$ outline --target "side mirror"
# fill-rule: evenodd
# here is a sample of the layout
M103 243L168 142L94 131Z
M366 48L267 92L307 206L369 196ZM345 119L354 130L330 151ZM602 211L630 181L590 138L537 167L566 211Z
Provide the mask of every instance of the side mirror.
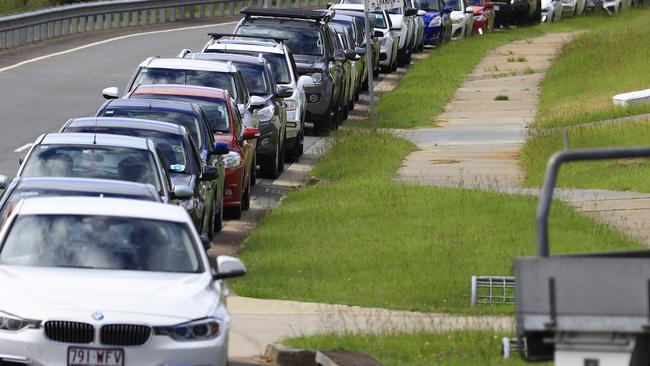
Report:
M418 10L417 12L417 16L418 16L422 17L426 15L426 12L423 10Z
M341 62L345 62L347 59L345 52L342 50L336 50L334 53L332 60L335 61Z
M360 56L362 56L366 54L366 48L364 47L356 47L355 49L355 53Z
M279 87L278 88L278 94L277 92L278 97L283 98L289 98L293 95L294 89L290 87L285 86L281 86Z
M219 173L218 168L214 167L215 166L205 165L207 166L203 166L201 174L201 181L209 181L217 179L219 177Z
M23 156L20 156L18 160L19 166L22 165L25 159L25 155L21 155Z
M104 98L109 100L112 99L117 99L119 96L119 89L116 87L108 87L104 89L103 88L102 94Z
M473 14L474 11L472 7L470 6L469 6L465 8L465 13L468 14Z
M312 78L311 77L306 75L301 75L303 76L300 76L297 82L298 85L302 85L304 87L311 87L315 85Z
M246 274L246 268L244 264L238 259L233 257L227 256L218 256L216 259L216 269L215 267L216 274L212 275L214 280L220 280L230 278L238 277L242 276Z
M180 51L180 52L177 56L178 59L182 59L186 57L187 55L192 53L193 52L189 49L184 49Z
M404 15L407 16L413 16L417 15L418 12L417 9L413 8L406 8L404 12Z
M355 51L350 49L345 51L345 56L347 60L355 60L357 55Z
M398 31L398 32L402 30L402 26L394 26L389 29L392 31Z
M453 8L451 6L447 5L445 5L443 9L443 13L448 14L450 14L453 10Z
M374 39L375 38L380 38L384 37L384 33L382 31L376 30L375 30L372 35Z
M265 106L266 102L267 101L263 98L259 96L251 96L250 100L250 104L251 108L261 108Z
M4 175L0 175L0 189L4 190L5 189L7 188L9 182L9 178L8 177Z
M215 142L213 148L214 146L214 150L213 154L218 155L225 155L229 153L230 149L228 144L224 142Z
M243 132L243 138L244 140L248 140L255 139L260 137L260 130L257 128L245 128Z
M178 185L180 186L175 186L172 193L172 198L177 199L185 199L190 198L194 196L194 191L188 186L182 185Z
M203 247L206 251L210 249L212 245L212 241L205 235L203 234L201 235L200 236L201 242Z

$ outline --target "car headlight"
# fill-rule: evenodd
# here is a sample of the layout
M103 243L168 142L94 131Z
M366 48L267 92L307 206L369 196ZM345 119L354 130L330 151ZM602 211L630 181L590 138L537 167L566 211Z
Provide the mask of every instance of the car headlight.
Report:
M429 26L432 27L438 27L442 25L442 19L440 16L436 16L430 21Z
M385 36L380 39L380 45L382 46L386 46L387 43L389 38L388 36Z
M287 111L293 111L297 109L298 107L298 102L292 99L285 99L284 104Z
M0 312L0 331L18 331L27 328L38 328L40 325L40 321L25 319L21 318L17 316L2 312Z
M485 17L483 14L477 14L479 15L475 15L474 19L477 21L484 21Z
M187 198L189 199L185 199L179 200L177 201L179 206L183 207L187 212L191 212L194 208L194 199L192 198Z
M256 111L256 114L260 121L261 122L267 122L271 120L273 118L274 114L274 107L272 106L267 106Z
M459 24L463 22L464 21L464 17L462 16L458 16L460 17L456 17L452 18L452 22L455 24Z
M314 73L310 75L314 83L319 84L322 82L323 78L323 74L321 73Z
M227 154L222 156L225 168L238 167L241 163L241 155L235 151L231 151Z
M202 319L167 327L155 327L155 335L166 335L177 341L202 341L216 338L220 332L220 320L215 318L205 318L207 319Z

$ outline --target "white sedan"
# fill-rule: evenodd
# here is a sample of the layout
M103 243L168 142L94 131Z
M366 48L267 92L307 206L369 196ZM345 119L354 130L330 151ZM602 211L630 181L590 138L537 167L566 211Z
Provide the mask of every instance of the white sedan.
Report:
M562 18L563 13L562 2L559 0L542 0L542 22L549 23L559 22Z
M194 228L190 218L181 207L150 202L110 198L57 197L53 198L31 198L20 201L13 209L0 233L0 282L3 288L0 303L0 364L50 366L107 365L227 365L230 320L221 279L245 275L245 267L238 259L224 256L216 258L217 271L212 269L205 248L209 243L202 239Z

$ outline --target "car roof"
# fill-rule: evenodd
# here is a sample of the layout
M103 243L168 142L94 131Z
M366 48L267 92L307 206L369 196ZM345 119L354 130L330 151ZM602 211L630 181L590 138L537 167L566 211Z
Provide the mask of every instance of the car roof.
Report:
M140 64L141 67L185 70L208 71L227 73L233 73L239 71L234 65L227 63L209 61L186 59L175 59L149 58Z
M148 197L155 201L159 201L160 197L152 185L126 181L104 179L82 178L58 177L16 177L16 189L23 190L53 190L75 192L93 193L113 195L117 194L129 196L137 196Z
M334 9L347 10L361 11L364 11L364 4L335 4L330 8Z
M127 128L159 132L168 134L179 135L184 135L186 132L183 126L167 122L144 119L117 117L93 117L91 118L78 118L70 120L66 127L104 127ZM108 105L109 109L114 107L112 105Z
M341 21L348 22L353 24L356 23L356 17L349 15L345 13L340 13L342 14L337 14L332 20L332 22Z
M258 57L250 55L233 54L208 52L209 53L190 53L185 56L194 59L198 59L220 61L229 60L236 64L247 64L256 65L265 64L266 60L262 57Z
M258 51L256 52L266 53L285 54L284 48L274 43L249 40L228 40L220 40L217 42L212 41L207 45L206 50L214 49L223 50Z
M195 114L200 113L197 105L193 103L180 101L168 100L144 99L113 99L105 104L104 108L108 107L117 108L143 108L160 110L173 111L184 113Z
M78 145L107 146L132 148L134 149L149 150L148 139L144 138L120 135L86 133L85 133L52 133L45 135L39 144Z
M176 222L189 223L189 217L181 206L156 202L117 198L95 197L37 197L21 200L14 210L20 215L76 215L109 216L137 218Z
M142 85L137 87L131 94L153 94L168 95L191 96L195 96L215 98L226 100L230 96L227 90L209 87L184 85L168 85L158 84L156 85ZM215 62L213 61L204 61L207 62Z
M244 26L248 24L267 25L280 25L282 26L289 25L289 29L290 28L320 29L323 25L323 23L313 21L313 20L295 18L271 17L257 17L246 18Z

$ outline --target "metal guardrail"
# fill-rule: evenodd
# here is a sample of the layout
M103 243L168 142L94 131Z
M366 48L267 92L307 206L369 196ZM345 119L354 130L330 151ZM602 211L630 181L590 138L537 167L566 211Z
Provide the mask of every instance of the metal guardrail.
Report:
M227 15L234 16L239 14L239 10L247 6L283 8L294 8L323 6L326 0L113 0L82 3L53 7L35 11L0 17L0 49L7 49L71 34L105 30L133 26L163 23L200 18L214 17Z
M515 277L509 276L479 276L473 275L471 279L471 305L473 306L479 304L514 304L515 300Z

